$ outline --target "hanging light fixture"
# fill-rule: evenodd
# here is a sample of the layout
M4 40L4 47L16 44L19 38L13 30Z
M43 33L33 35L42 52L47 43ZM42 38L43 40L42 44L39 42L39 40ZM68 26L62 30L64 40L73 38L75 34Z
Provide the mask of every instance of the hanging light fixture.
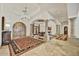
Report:
M25 19L28 20L31 18L29 17L27 11L27 7L23 7L25 8L22 10L23 16L22 14L21 20Z

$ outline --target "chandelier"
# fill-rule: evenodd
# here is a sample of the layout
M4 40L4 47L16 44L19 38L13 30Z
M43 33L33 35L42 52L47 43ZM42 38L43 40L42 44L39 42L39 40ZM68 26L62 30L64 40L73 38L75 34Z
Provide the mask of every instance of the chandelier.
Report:
M27 7L24 7L23 11L22 9L23 16L22 14L21 20L25 19L26 20L30 20L30 16L28 16L27 9Z

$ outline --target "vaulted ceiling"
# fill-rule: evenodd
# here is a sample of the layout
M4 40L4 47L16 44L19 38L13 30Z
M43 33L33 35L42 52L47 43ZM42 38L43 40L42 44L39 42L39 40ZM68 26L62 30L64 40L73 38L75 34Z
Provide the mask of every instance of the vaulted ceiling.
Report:
M39 14L40 11L42 15L42 12L47 12L49 14L55 19L59 20L61 22L68 20L68 13L66 12L68 12L67 8L67 4L65 3L12 3L14 4L8 3L10 4L6 3L7 4L2 3L4 4L0 4L1 8L0 9L1 9L1 13L2 15L13 16L19 16L23 14L22 11L23 9L24 11L24 7L27 7L27 17L30 16L31 17L35 17L35 15Z

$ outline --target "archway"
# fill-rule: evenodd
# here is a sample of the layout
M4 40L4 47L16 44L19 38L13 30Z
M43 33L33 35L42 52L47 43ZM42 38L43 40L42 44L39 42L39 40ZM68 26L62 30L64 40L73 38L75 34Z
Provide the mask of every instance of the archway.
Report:
M26 37L26 27L24 23L20 22L16 22L13 26L13 38L19 38Z
M66 26L64 26L64 34L68 34L68 27Z
M31 36L35 37L34 38L43 40L45 37L45 20L41 19L36 19L38 20L34 20L31 24Z

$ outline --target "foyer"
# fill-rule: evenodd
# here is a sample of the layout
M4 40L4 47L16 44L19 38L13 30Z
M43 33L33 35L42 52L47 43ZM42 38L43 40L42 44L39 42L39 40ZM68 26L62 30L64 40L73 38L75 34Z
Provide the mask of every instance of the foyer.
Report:
M0 3L0 11L1 9L0 14L0 55L3 56L78 56L79 54L79 34L78 36L79 32L79 26L77 25L79 25L78 21L79 23L79 4L77 3L70 3L72 4L66 3L45 3L47 4L41 3Z

